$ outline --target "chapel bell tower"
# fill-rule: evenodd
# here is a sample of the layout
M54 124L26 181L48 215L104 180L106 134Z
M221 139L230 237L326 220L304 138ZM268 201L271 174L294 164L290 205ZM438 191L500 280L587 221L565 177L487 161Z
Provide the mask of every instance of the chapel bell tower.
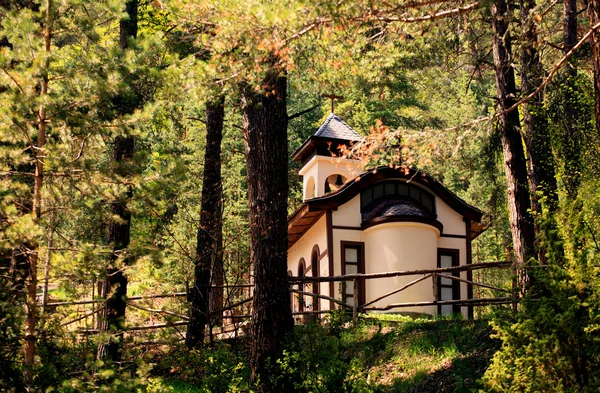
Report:
M303 201L316 197L320 197L337 190L349 180L353 179L360 174L362 170L360 161L352 159L342 158L340 148L344 146L349 147L352 143L360 140L361 136L332 112L318 129L315 134L311 136L293 153L292 158L303 165L299 173L303 178Z

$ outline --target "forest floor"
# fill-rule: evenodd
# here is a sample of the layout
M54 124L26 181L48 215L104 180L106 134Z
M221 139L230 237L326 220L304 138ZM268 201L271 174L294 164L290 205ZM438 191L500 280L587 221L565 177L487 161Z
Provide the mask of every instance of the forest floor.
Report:
M380 392L384 393L401 392L462 392L475 391L481 388L480 379L487 368L494 353L498 348L499 342L489 337L492 331L486 320L469 321L457 320L416 320L390 317L392 318L362 320L358 327L351 326L347 323L336 326L297 326L293 342L286 351L285 357L280 361L282 378L290 378L299 392ZM213 391L245 391L243 384L246 357L243 348L237 345L235 357L231 346L227 345L211 354L191 361L187 358L185 370L172 366L164 381L177 392L189 393ZM186 372L194 368L194 364L207 364L207 356L209 363L223 362L220 367L195 373L193 378L186 378ZM159 361L157 370L166 369ZM235 384L236 377L241 384Z

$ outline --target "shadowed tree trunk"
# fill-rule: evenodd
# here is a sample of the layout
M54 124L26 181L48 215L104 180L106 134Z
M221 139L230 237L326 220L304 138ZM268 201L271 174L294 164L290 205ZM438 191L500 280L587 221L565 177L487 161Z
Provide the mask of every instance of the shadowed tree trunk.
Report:
M578 72L577 65L577 53L567 61L563 76L565 87L563 90L563 113L560 117L562 121L560 129L561 133L559 140L560 145L558 150L560 158L563 163L564 180L566 189L571 198L576 197L581 169L581 143L583 136L578 125L581 122L576 93L577 89L576 82ZM577 44L577 0L564 0L563 5L563 53L566 54Z
M509 19L508 5L505 0L497 0L491 7L493 38L493 52L498 104L498 110L502 113L499 117L498 124L502 142L505 172L507 184L507 195L515 263L522 264L534 255L534 245L535 237L532 219L529 209L531 208L528 184L527 168L520 131L520 124L518 110L514 110L508 113L504 111L515 103L516 95L516 89L514 71L511 65L512 61L511 35L509 29Z
M545 198L546 206L553 212L556 208L558 203L557 186L555 176L554 161L547 119L543 104L543 98L541 92L527 103L523 104L523 123L525 131L525 139L528 157L529 182L532 206L532 210L539 219L542 213L542 204L538 193L542 193ZM537 47L538 38L536 26L533 18L533 14L536 5L534 0L521 0L521 19L523 30L523 35L521 77L521 92L523 96L527 96L537 88L543 81L543 68L541 64ZM546 263L546 251L544 246L538 243L537 248L539 261L542 265ZM540 224L535 224L535 233L539 239L541 235Z
M117 263L121 256L125 267L130 263L125 250L129 246L130 240L131 213L127 205L133 191L129 189L122 197L111 202L110 215L111 215L108 232L108 240L112 247L112 251L107 272L107 277L104 285L103 294L107 297L105 307L100 324L100 330L109 332L112 336L109 342L100 344L98 348L98 359L116 361L121 360L124 322L126 308L127 278ZM116 166L116 172L122 176L127 176L128 172L127 167L134 155L134 140L132 136L117 136L114 141L113 159ZM126 2L127 19L120 21L120 46L123 50L127 48L129 39L137 37L137 23L138 1L134 0Z
M242 99L244 126L247 134L246 147L248 193L250 212L251 263L254 267L254 296L251 327L252 337L250 358L252 373L252 380L256 382L259 377L264 391L286 391L285 387L270 386L269 373L281 354L283 341L293 327L289 300L290 296L287 272L287 212L288 180L287 113L286 109L287 91L287 81L285 77L273 72L263 82L264 91L260 94L246 86Z
M204 342L205 330L208 321L209 311L215 311L221 309L223 305L223 288L214 289L209 293L212 272L212 285L223 285L222 230L222 193L221 170L221 145L224 115L224 98L220 96L213 102L206 102L206 148L205 152L201 209L200 216L200 225L197 236L196 258L194 273L194 285L191 291L191 305L190 318L187 330L186 344L190 349ZM215 324L219 324L223 316L212 319Z
M202 214L206 214L207 222L211 243L207 244L206 249L211 251L211 284L215 286L223 286L224 281L222 219L223 205L222 201L223 197L221 173L221 142L223 134L224 112L224 97L220 95L216 102L208 103L206 108L207 138L204 167ZM223 306L224 288L212 288L209 297L209 311L213 325L222 326L222 311L217 313ZM208 185L206 203L204 199L204 190Z

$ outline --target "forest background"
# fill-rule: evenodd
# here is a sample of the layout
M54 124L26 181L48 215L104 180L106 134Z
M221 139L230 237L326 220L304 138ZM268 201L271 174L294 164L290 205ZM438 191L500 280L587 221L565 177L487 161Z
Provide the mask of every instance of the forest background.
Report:
M202 1L17 1L0 1L0 156L0 229L0 389L11 391L53 388L91 390L117 382L114 371L132 343L124 343L125 313L129 324L155 320L150 307L132 308L125 297L181 292L189 293L189 301L167 300L160 305L162 318L189 317L186 346L202 348L208 304L197 303L204 294L194 290L210 280L237 283L255 275L255 303L275 301L273 321L253 314L250 385L266 390L288 389L290 382L262 379L281 352L292 323L286 290L275 278L285 275L286 216L302 203L298 166L288 158L330 112L323 93L343 95L334 112L367 139L347 153L362 159L367 169L382 165L418 169L435 177L460 197L485 211L487 230L474 242L474 261L511 260L530 269L524 282L522 303L516 316L490 317L502 345L485 377L486 389L502 391L581 391L598 387L598 214L598 144L600 117L600 7L597 1L424 1L420 2ZM84 322L102 333L87 341L77 339L72 321L81 309L46 307L53 301L76 301L92 297L104 302ZM144 336L153 339L173 339L177 327ZM260 241L266 227L274 241ZM276 269L258 274L266 264ZM150 382L131 377L131 384ZM222 261L220 272L213 264L215 259Z

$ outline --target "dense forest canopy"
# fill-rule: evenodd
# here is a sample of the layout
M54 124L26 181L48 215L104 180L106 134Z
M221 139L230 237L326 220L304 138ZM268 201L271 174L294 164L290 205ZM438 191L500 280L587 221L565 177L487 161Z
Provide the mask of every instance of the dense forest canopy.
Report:
M403 171L414 169L433 176L464 200L484 210L487 229L473 244L474 262L513 261L519 272L516 289L521 300L516 314L502 308L481 308L475 317L488 320L501 343L479 384L486 391L594 391L600 386L598 332L600 311L598 260L600 229L600 5L597 0L363 1L156 0L146 1L12 0L0 4L0 391L126 391L162 389L145 362L134 363L143 342L163 343L177 355L214 350L213 327L224 325L223 305L241 301L251 317L247 366L227 368L232 377L220 385L260 391L309 391L288 368L294 358L288 343L294 333L287 274L287 217L302 204L302 181L291 155L330 113L332 104L322 96L336 94L335 113L364 137L344 152L346 157L360 159L365 171L384 165ZM511 277L501 273L480 277L488 283L511 288ZM139 329L140 335L131 334L132 327L160 324L166 329ZM231 359L219 352L218 361L229 367ZM147 299L167 293L158 306ZM346 377L356 381L367 378L359 372ZM252 287L253 306L243 302Z

